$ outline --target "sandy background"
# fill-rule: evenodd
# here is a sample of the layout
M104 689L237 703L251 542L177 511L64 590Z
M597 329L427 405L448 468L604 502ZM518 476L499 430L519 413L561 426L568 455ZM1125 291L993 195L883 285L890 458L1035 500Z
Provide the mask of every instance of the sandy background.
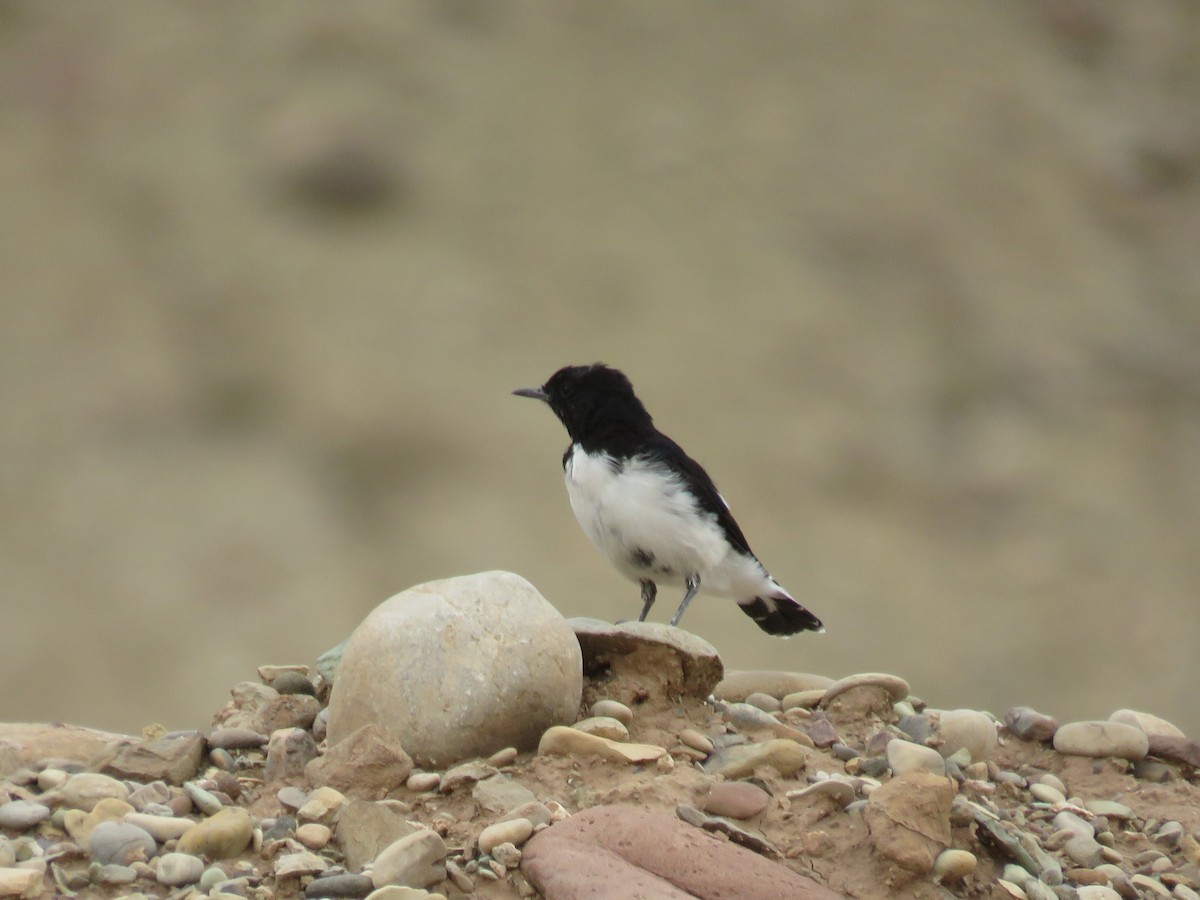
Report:
M549 412L508 392L541 381L561 364L603 360L627 370L660 425L714 472L760 557L830 631L779 642L723 601L697 600L684 623L716 644L731 667L902 674L931 705L993 708L1024 701L1067 720L1133 705L1200 731L1200 4L1179 2L659 3L73 3L30 0L0 6L0 684L0 720L64 720L116 729L201 726L257 663L310 662L391 593L424 580L496 567L521 572L567 615L633 616L638 598L588 544L570 514L558 465L566 437ZM678 598L664 593L655 617L668 618Z

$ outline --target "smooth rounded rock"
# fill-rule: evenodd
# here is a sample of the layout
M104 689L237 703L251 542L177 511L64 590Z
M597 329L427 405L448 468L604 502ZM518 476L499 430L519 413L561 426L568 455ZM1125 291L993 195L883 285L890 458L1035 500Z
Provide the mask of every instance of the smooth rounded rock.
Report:
M1066 802L1066 798L1060 790L1048 784L1036 783L1029 786L1029 790L1034 799L1041 802L1053 804L1061 804Z
M946 762L939 752L935 749L897 738L888 742L885 749L885 756L888 766L894 775L898 776L915 771L924 771L943 776L946 771Z
M329 703L328 741L332 746L367 724L377 724L396 737L410 756L421 764L435 767L473 756L484 756L507 745L532 750L548 726L574 720L582 695L582 658L579 643L567 621L524 578L508 572L489 572L418 585L391 598L375 609L353 633L344 649Z
M421 772L410 775L406 782L407 789L414 792L423 792L437 790L440 785L441 777L440 773L434 772Z
M310 850L316 851L324 848L332 838L332 832L329 827L318 822L308 822L297 828L294 834L296 840Z
M600 699L593 704L590 711L591 715L595 717L608 717L616 719L627 727L632 723L634 715L631 709L619 701L608 699Z
M173 839L178 839L194 824L192 820L183 817L152 815L135 812L129 812L124 815L123 821L141 828L151 835L160 844Z
M713 741L706 736L695 730L690 728L681 730L679 736L680 742L684 745L704 754L712 754L714 747Z
M374 884L368 876L348 873L338 873L316 878L305 889L305 898L362 898L374 891Z
M163 855L158 861L156 879L162 885L175 887L198 882L205 869L204 861L198 857L178 852L172 852Z
M497 823L487 827L480 834L478 840L479 849L481 853L490 854L494 848L502 844L507 843L519 847L531 836L534 827L530 819L518 818Z
M992 720L982 712L969 709L955 709L941 712L938 718L938 729L942 739L942 745L938 748L944 757L949 757L961 749L966 749L970 755L970 762L976 762L988 759L996 749L998 742L996 727Z
M1152 738L1157 737L1172 738L1186 740L1186 736L1184 732L1172 723L1155 715L1129 709L1121 709L1114 711L1110 716L1108 720L1134 726Z
M954 883L960 881L975 871L978 861L974 854L965 850L951 848L941 852L935 860L932 873L935 881L941 883Z
M1064 724L1054 733L1053 748L1060 753L1096 757L1115 757L1131 760L1139 760L1146 756L1149 748L1149 741L1146 734L1138 728L1124 723L1108 721L1083 721Z
M248 846L253 835L254 820L248 811L239 807L224 808L215 815L196 824L180 837L177 849L181 852L205 856L212 861L237 856Z
M46 806L38 802L26 800L13 800L0 805L0 828L6 828L18 830L24 830L35 826L50 816L51 810Z
M770 800L770 795L761 788L748 782L718 782L711 785L701 804L701 809L707 813L742 820L759 814L766 808Z
M152 836L137 826L117 821L106 821L98 823L92 830L87 844L93 859L102 864L114 863L120 865L128 865L135 861L143 861L151 858L158 848Z

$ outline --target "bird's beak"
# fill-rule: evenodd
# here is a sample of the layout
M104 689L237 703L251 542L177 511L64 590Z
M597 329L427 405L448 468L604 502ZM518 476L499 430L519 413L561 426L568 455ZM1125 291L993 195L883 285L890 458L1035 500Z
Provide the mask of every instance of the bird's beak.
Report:
M539 386L534 388L525 388L514 390L512 393L517 396L533 398L548 402L548 396L544 390Z

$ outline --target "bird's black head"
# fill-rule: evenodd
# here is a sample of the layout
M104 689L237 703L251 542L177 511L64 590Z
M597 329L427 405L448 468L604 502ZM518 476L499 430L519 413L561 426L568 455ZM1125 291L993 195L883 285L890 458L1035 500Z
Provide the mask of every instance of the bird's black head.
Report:
M601 437L614 430L637 431L652 427L652 419L634 393L631 382L623 373L616 369L598 363L588 366L569 366L556 371L541 388L527 388L514 391L515 395L537 398L546 402L564 425L573 440L586 443L591 438Z

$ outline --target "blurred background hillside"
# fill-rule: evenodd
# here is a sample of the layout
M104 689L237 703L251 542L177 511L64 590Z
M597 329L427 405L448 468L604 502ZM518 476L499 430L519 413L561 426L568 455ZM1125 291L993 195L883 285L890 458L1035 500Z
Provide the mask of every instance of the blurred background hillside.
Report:
M785 642L763 635L731 603L701 598L684 623L716 644L730 667L901 674L935 707L1028 704L1068 720L1130 706L1166 716L1200 738L1200 7L1192 0L1078 0L750 3L236 2L13 2L0 6L0 680L0 720L63 720L116 729L200 727L257 664L311 662L388 595L421 581L498 567L524 574L566 615L635 616L638 590L611 571L575 525L560 478L565 434L547 409L509 396L565 364L602 360L627 370L658 423L714 472L762 560L829 628ZM653 617L665 622L679 598L667 591Z

